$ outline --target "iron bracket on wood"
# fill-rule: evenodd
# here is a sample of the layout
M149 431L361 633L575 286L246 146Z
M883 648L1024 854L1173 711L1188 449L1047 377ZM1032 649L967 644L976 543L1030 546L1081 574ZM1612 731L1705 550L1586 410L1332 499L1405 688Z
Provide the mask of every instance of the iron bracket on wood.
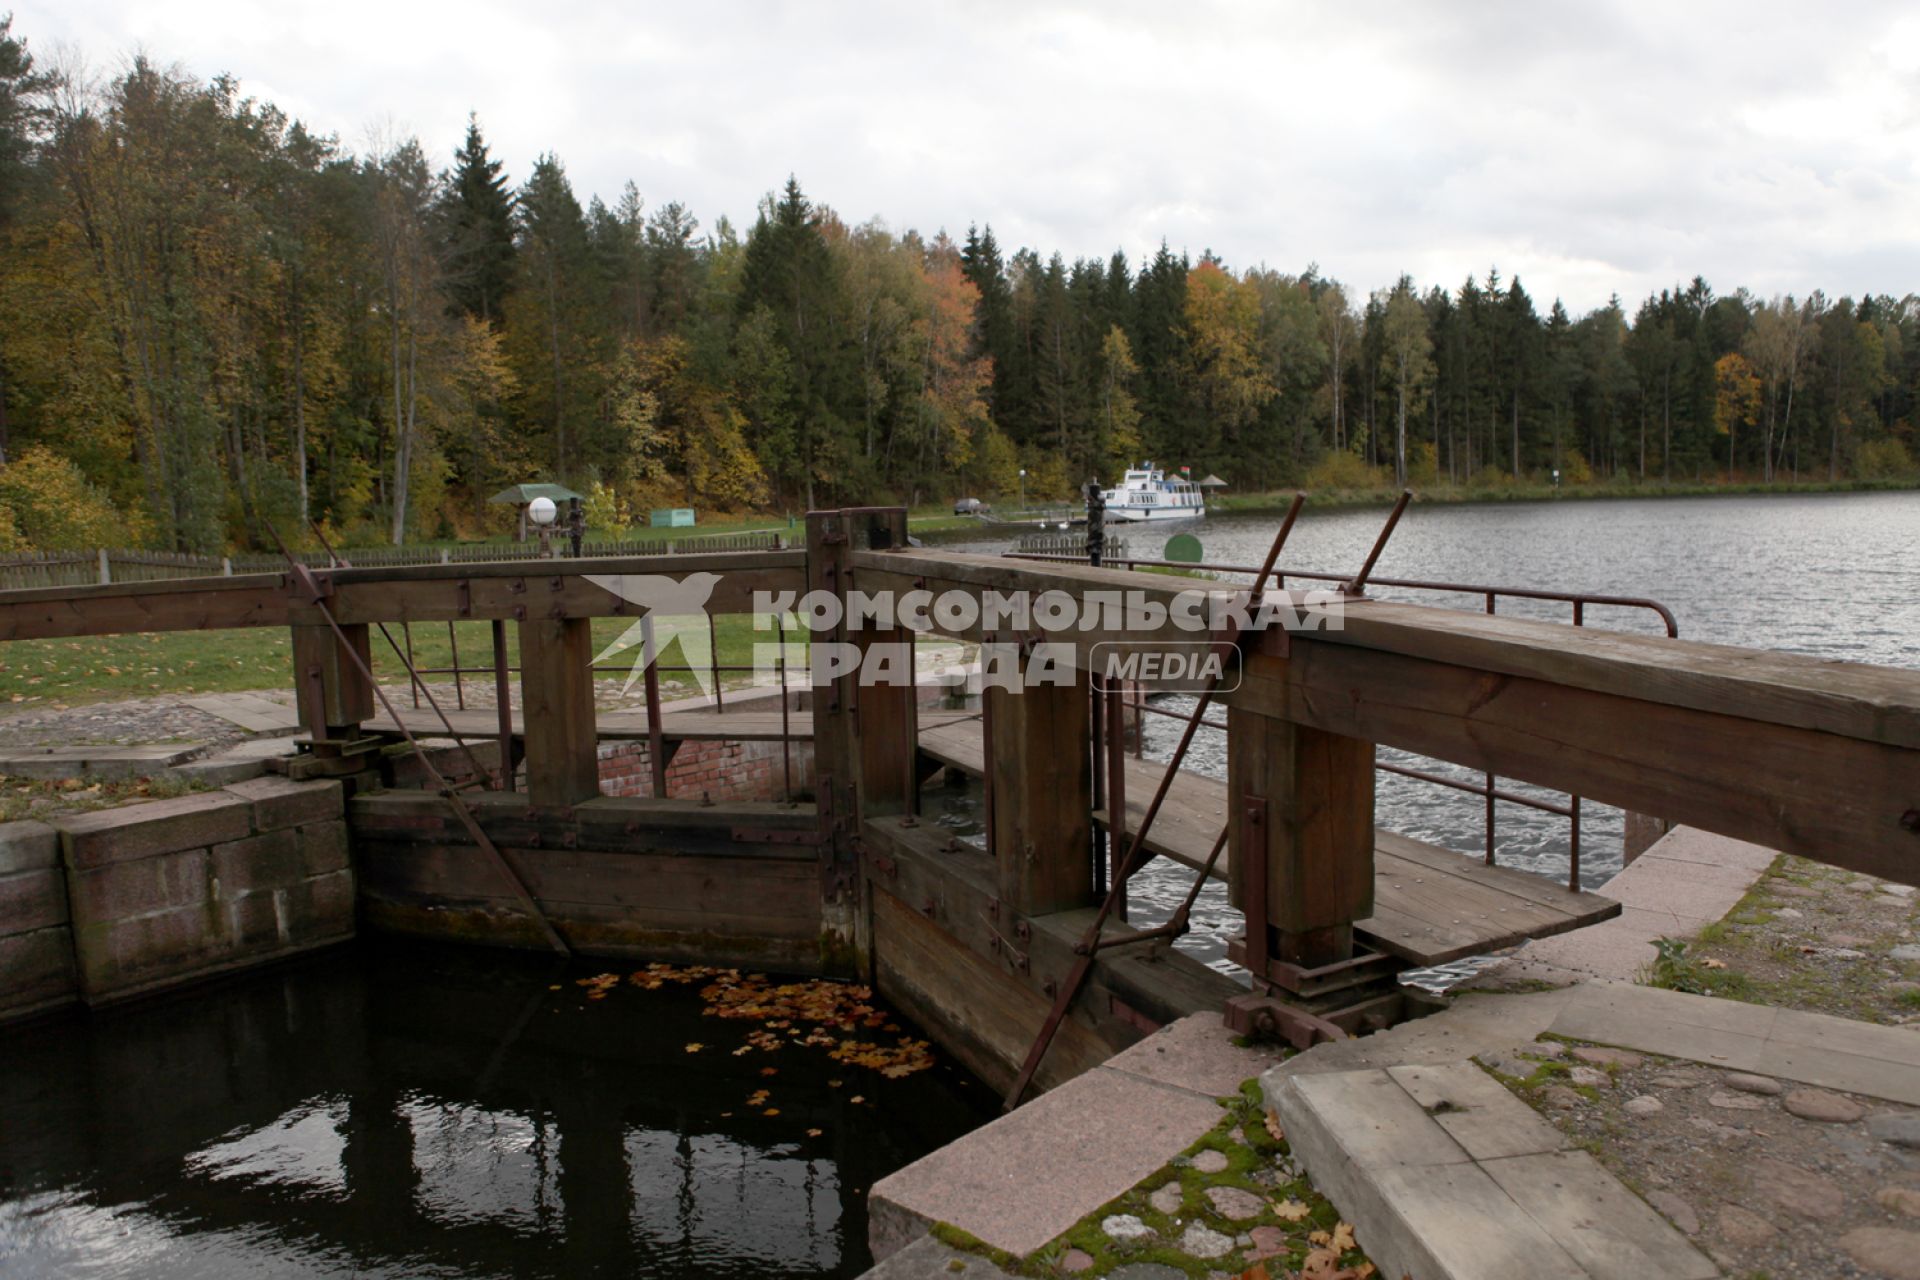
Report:
M1324 1017L1269 996L1251 993L1229 999L1225 1007L1225 1024L1235 1033L1255 1039L1280 1039L1303 1051L1319 1043L1349 1038L1346 1031Z
M745 826L735 826L730 829L730 838L737 843L752 843L818 847L828 843L830 837L829 833L816 829L768 828Z
M982 919L988 921L986 926L989 937L989 945L995 954L1007 960L1015 970L1024 974L1032 972L1029 952L1016 946L998 931L991 921L992 917L983 912ZM1027 928L1023 920L1019 926L1023 931Z

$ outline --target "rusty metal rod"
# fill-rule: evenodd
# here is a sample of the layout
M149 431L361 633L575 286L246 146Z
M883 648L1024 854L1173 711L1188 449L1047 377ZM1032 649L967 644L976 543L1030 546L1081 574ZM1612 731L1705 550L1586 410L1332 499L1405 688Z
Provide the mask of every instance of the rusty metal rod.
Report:
M1366 583L1413 495L1411 489L1405 489L1399 496L1364 563L1358 574L1342 587L1343 594L1354 596L1364 596Z
M516 766L513 756L513 715L511 705L511 687L505 637L505 620L495 618L491 623L496 704L501 761L501 790L511 792L515 787Z
M462 671L459 658L456 624L451 618L447 623L452 666L451 670L454 676L456 687L457 709L465 711L464 689L462 679Z
M643 683L648 721L648 738L653 799L667 799L667 762L665 756L663 719L656 662L657 652L652 617L650 613L641 618L644 662Z
M420 695L424 692L430 706L448 734L453 737L467 757L474 777L484 782L490 773L482 765L463 734L453 728L450 721L422 679L412 660L410 627L403 619L402 626L407 639L404 653L383 621L375 624L408 671L414 693L414 707L418 708ZM334 550L317 524L312 524L313 531L333 563L341 567L351 567L350 563ZM389 712L399 724L399 718L389 705ZM368 679L373 682L371 672Z
M1227 840L1230 828L1223 826L1204 865L1198 872L1185 898L1166 923L1156 927L1119 938L1097 940L1094 945L1095 951L1164 936L1178 938L1188 932L1190 912L1204 884L1210 877Z
M1657 614L1669 639L1678 637L1678 623L1669 607L1651 598L1581 593L1555 592L1549 590L1427 580L1368 577L1369 585L1439 593L1479 596L1490 594L1503 598L1536 600L1572 604L1576 611L1575 625L1583 625L1583 611L1588 606L1647 610ZM1204 570L1219 573L1255 573L1255 566L1210 562L1187 563L1143 558L1108 559L1108 567L1122 568L1149 567L1175 567L1187 570ZM1345 574L1294 569L1278 575L1280 579L1295 577L1314 581L1338 583L1349 581ZM1078 559L1042 553L1011 552L1005 558L1042 561Z
M776 668L778 677L782 727L781 734L783 765L783 797L790 805L793 801L791 734L789 703L790 697L787 685L785 658L784 622L782 616L775 614L777 644Z
M324 595L308 569L293 556L270 522L267 526L292 568L294 581L303 585L313 607L318 608L334 634L342 650L397 724L441 795L446 798L476 844L489 855L550 946L557 954L572 955L570 950L533 897L522 874L484 832L456 789L449 785L397 713L366 662L360 657L325 601Z
M1219 682L1219 675L1210 676L1197 700L1191 717L1145 812L1140 827L1132 834L1127 853L1117 870L1105 899L1076 948L1079 957L1061 986L1048 1015L1028 1053L1006 1099L1004 1108L1010 1111L1018 1105L1090 969L1105 922L1112 913L1128 879L1151 855L1142 856L1146 837L1163 804ZM1305 493L1297 493L1251 588L1250 599L1260 596L1305 502Z

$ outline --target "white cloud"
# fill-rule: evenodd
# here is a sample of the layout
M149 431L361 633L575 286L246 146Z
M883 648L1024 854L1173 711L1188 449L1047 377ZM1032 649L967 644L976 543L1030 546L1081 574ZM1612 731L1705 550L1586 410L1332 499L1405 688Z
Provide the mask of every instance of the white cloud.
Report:
M65 39L110 66L136 46L202 74L231 71L252 91L355 146L375 119L416 131L434 156L448 158L472 108L516 178L545 150L560 153L579 191L612 199L631 178L652 204L678 198L710 225L719 213L747 223L760 196L792 173L851 222L873 217L926 232L991 222L1003 244L1103 258L1118 246L1138 261L1159 243L1297 271L1310 260L1365 291L1411 269L1424 283L1453 284L1492 265L1577 311L1703 275L1721 291L1905 292L1920 285L1920 236L1909 215L1920 197L1920 24L1898 5L1407 3L1342 8L1301 3L969 3L563 4L339 2L262 6L253 0L22 0L15 29L42 48Z

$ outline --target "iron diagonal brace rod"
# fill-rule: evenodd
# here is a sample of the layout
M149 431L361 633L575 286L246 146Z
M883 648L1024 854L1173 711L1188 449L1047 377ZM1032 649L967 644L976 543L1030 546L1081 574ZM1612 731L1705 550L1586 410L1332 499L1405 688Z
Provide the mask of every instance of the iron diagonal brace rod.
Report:
M1071 1004L1076 997L1094 963L1104 925L1115 908L1129 878L1152 856L1144 844L1216 690L1220 675L1210 676L1201 692L1177 746L1138 827L1131 833L1126 856L1116 870L1102 905L1075 949L1078 957L1061 986L1004 1102L1008 1111L1019 1105ZM1250 598L1256 599L1262 594L1306 499L1306 494L1297 492L1253 585Z
M552 950L565 957L572 954L567 944L555 930L518 871L484 831L460 795L441 774L380 687L368 665L353 647L325 599L327 594L308 569L295 558L270 522L267 527L287 560L293 578L313 606L320 611L347 658L372 689L382 706L400 727L405 738L440 793L447 799L470 836L500 869L521 906L526 910Z
M408 653L403 651L384 622L377 622L377 627L399 660L407 670L413 687L423 694L448 735L456 741L466 755L474 777L485 780L488 775L467 740L467 736L454 729L449 719L423 679ZM341 567L351 567L350 562L333 549L318 524L310 522L312 530L332 562ZM502 760L503 770L511 766L510 760Z

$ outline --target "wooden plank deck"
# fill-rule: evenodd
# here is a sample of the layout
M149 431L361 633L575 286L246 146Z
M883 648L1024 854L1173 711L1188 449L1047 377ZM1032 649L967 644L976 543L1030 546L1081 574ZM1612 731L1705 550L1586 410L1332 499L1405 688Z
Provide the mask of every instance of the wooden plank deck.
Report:
M1621 913L1621 904L1597 894L1573 891L1519 869L1486 866L1478 860L1391 832L1378 831L1375 840L1374 914L1354 924L1356 934L1375 948L1419 965L1438 964L1601 922ZM1147 848L1196 870L1203 865L1226 819L1227 787L1219 781L1181 770L1147 838ZM978 726L962 722L922 727L920 749L944 764L978 776L985 762ZM1162 764L1128 758L1126 783L1129 830L1136 829L1166 769ZM1224 850L1214 875L1226 879L1231 851Z
M662 736L671 741L780 741L783 735L780 711L701 709L665 712L662 717ZM649 732L647 713L642 709L601 712L595 721L599 738L612 740L647 739ZM447 710L446 722L458 733L478 740L498 737L498 713L493 709ZM407 728L418 737L446 737L441 719L429 708L401 708L401 717ZM921 707L918 714L923 733L975 717L978 713ZM787 735L797 741L812 740L813 714L796 710L787 717ZM370 732L399 734L399 726L383 712L362 726ZM524 721L516 709L514 731L517 737L524 731Z

